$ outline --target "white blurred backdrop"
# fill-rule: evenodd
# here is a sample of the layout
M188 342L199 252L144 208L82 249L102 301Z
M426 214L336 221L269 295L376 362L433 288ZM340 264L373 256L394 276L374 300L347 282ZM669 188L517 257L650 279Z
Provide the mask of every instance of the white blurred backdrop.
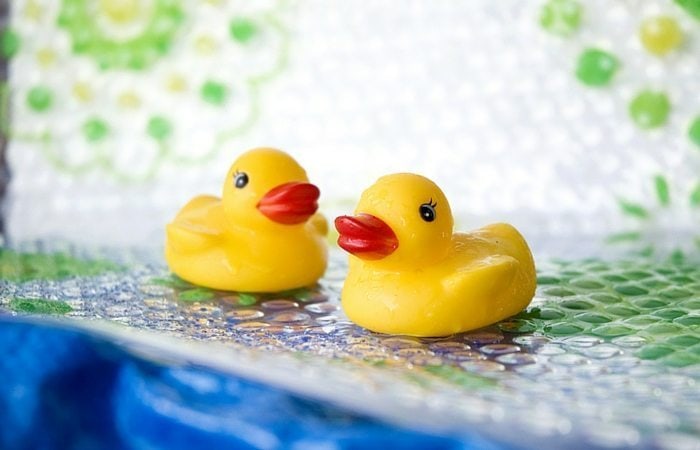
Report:
M16 240L53 237L109 245L161 245L164 225L192 195L219 192L228 166L240 152L255 146L275 146L292 153L322 190L322 206L329 215L351 211L361 191L383 174L400 171L418 172L432 178L445 190L463 230L493 221L509 221L533 237L607 236L614 232L654 228L667 235L698 228L698 211L687 201L700 177L700 152L687 137L688 124L700 111L700 23L670 1L585 1L581 27L568 39L553 35L540 27L539 16L544 2L511 0L442 1L438 2L381 0L353 2L317 0L270 6L283 29L284 51L274 39L258 43L257 54L286 52L279 71L255 89L256 103L250 106L250 92L232 96L230 106L208 119L187 103L164 103L177 124L178 153L207 152L212 138L225 128L241 108L256 108L252 123L245 131L226 138L208 161L187 164L164 158L146 180L125 180L97 166L81 173L60 168L46 157L45 143L18 138L11 140L9 157L13 175L9 216L10 236ZM137 76L120 70L89 71L107 93L157 83L175 62L200 79L228 64L226 53L216 53L200 65L200 56L167 55ZM643 51L636 33L643 18L659 14L671 16L681 25L686 38L680 50L662 59ZM667 125L651 131L639 130L628 117L628 103L634 94L645 87L666 91L672 103ZM622 65L609 87L584 87L573 74L578 54L587 47L598 47L614 53ZM13 127L34 121L21 95L31 85L49 76L32 55L21 53L13 60L11 77ZM146 149L135 137L105 150L127 162L120 171L143 171ZM86 57L65 52L51 73L58 83L73 83L76 68L90 65ZM128 124L117 130L123 135L138 135L130 121L140 112L120 112L119 106L110 106L108 94L106 100L88 108ZM183 7L192 23L173 39L197 39L197 22L206 16L190 9L222 7L235 13L238 3L215 6L189 2ZM67 158L73 152L91 152L80 139L55 139L52 151ZM671 203L665 207L656 200L653 178L660 175L668 181ZM76 112L58 104L54 117L43 126L57 129ZM647 218L621 213L620 199L644 206ZM160 101L154 87L139 106L147 111ZM51 35L65 31L48 27L31 39L53 42ZM12 16L21 32L25 18L19 1ZM246 66L245 54L231 64L232 72ZM170 50L187 53L185 43Z

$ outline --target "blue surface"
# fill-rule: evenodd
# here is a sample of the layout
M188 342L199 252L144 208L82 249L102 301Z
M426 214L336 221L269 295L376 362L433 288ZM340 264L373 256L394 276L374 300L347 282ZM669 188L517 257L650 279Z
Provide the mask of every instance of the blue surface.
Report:
M175 449L208 448L273 449L348 449L375 448L460 450L473 448L494 450L507 448L468 434L460 436L441 436L393 426L335 407L300 397L273 387L189 365L165 366L134 355L112 343L84 332L9 318L0 318L0 351L6 356L0 363L0 417L4 418L0 432L0 447L4 449L25 448L51 449L56 448L86 449L99 448L162 448Z

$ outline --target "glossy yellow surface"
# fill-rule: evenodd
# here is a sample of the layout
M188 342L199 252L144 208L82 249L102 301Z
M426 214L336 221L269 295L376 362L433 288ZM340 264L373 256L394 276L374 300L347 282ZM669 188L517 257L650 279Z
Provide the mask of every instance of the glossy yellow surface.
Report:
M453 218L449 204L440 188L427 178L413 174L396 174L383 177L363 193L354 214L369 214L381 220L392 229L399 244L393 252L379 259L366 259L361 252L350 256L349 272L342 291L342 306L351 320L375 332L421 336L445 336L482 327L516 314L529 304L534 295L536 284L535 266L529 247L519 232L511 225L500 223L487 226L468 233L453 233ZM434 203L435 220L426 222L419 212L420 205Z
M324 217L315 212L315 206L309 210L310 199L303 206L297 198L287 202L287 215L294 214L303 221L296 223L280 223L262 212L260 205L269 194L284 185L309 183L305 171L296 161L284 152L274 149L261 148L247 151L233 163L224 181L222 197L198 196L185 205L166 229L166 260L171 270L180 277L192 283L216 289L249 292L273 292L297 288L313 284L323 275L327 262L327 249L324 236L328 232ZM237 188L235 179L246 173L247 185ZM295 207L302 208L302 212L294 211Z

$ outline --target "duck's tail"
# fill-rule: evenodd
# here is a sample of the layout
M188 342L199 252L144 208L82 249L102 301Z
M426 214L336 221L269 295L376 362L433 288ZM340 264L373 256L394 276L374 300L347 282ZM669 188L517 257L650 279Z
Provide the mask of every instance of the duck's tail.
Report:
M327 236L328 232L328 223L325 217L321 213L316 213L309 219L311 224L318 233L322 236Z

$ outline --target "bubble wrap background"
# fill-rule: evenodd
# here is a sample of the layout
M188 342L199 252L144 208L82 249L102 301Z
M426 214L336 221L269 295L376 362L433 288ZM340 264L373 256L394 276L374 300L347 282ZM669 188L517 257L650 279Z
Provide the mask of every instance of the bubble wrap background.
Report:
M162 240L162 226L190 196L203 192L218 193L228 165L242 150L259 145L278 146L296 155L322 190L325 209L330 213L349 211L362 190L383 173L408 170L431 176L444 188L463 227L476 226L492 220L510 221L531 235L601 235L638 225L620 213L617 198L631 199L656 209L650 180L658 173L670 178L672 199L686 198L700 171L700 153L685 136L689 120L700 112L700 26L671 1L586 1L583 27L570 40L549 35L538 26L540 2L502 1L436 2L375 0L359 4L337 1L304 1L290 6L280 20L289 32L289 59L283 71L260 92L259 118L247 132L227 141L209 162L187 165L164 161L150 181L124 184L99 168L77 176L62 172L47 162L36 143L13 139L8 153L14 177L11 190L10 235L19 240L53 236L111 244L151 244ZM635 34L641 18L658 13L674 16L688 36L683 50L660 61L643 51ZM590 89L579 84L572 74L578 52L593 44L613 51L622 60L622 70L608 89ZM636 91L646 87L665 89L674 104L668 125L654 132L637 130L627 116L627 102ZM665 230L697 225L698 213L680 201L654 215L652 226ZM31 71L31 60L14 60L10 83L17 91L47 74ZM121 145L119 158L140 167L142 147ZM73 78L71 62L58 62L51 77ZM188 130L178 130L178 140L208 134L200 125ZM36 39L50 39L56 28L36 29ZM14 96L12 114L22 118L22 100ZM55 128L72 119L69 112L56 115ZM58 147L66 155L83 150L66 144ZM152 82L157 70L143 72L143 83ZM186 118L196 115L190 108L172 111ZM193 72L209 70L205 64L191 64ZM14 21L22 20L16 7Z
M157 252L91 254L83 249L65 247L61 253L47 254L47 245L24 245L26 253L0 252L0 312L22 320L47 321L32 314L53 314L62 326L83 328L157 362L180 368L182 361L280 387L411 428L458 435L468 431L518 448L698 450L700 443L700 271L698 259L662 263L644 258L610 262L597 259L539 264L537 295L530 306L520 314L480 330L439 338L417 338L372 333L350 322L340 306L340 291L348 267L341 251L332 251L329 268L318 286L280 293L256 295L216 291L191 285L170 275ZM5 360L10 375L43 357L45 345L58 345L54 340L42 337L41 344L26 339L23 351ZM231 429L218 399L205 431L212 435ZM183 393L179 400L195 410L205 402L189 402ZM153 405L167 404L167 398L155 397ZM174 396L183 389L167 389ZM164 438L153 439L161 446Z

